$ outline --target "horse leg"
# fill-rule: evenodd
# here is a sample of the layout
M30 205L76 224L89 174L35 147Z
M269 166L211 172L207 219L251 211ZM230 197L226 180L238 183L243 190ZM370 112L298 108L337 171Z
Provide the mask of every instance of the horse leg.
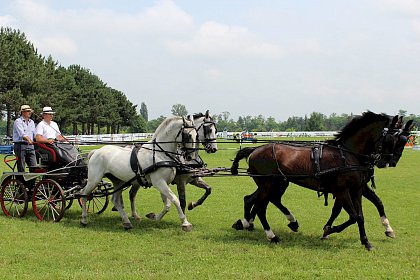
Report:
M129 194L131 207L132 217L136 219L137 221L141 221L141 217L138 215L137 210L135 206L135 200L137 193L140 188L140 185L135 182L130 189Z
M154 213L153 212L146 215L146 217L153 220L160 221L169 211L171 204L172 204L170 199L165 195L162 192L161 195L162 201L164 205L164 206L161 212L158 214L157 215Z
M183 230L186 231L191 231L192 229L192 224L188 221L184 212L182 211L179 200L169 187L165 180L164 181L160 175L155 172L150 175L151 177L153 186L159 190L163 196L165 196L170 202L174 204L178 212L182 225L181 225Z
M385 235L392 238L396 238L395 234L391 226L390 225L389 221L386 216L384 209L383 203L373 190L366 185L363 189L363 196L373 203L377 209L380 217L382 225L385 227L386 231L385 230Z
M82 227L86 227L87 225L87 205L86 207L87 202L87 198L86 196L82 196L81 200L82 202L82 217L80 222L80 226Z
M94 169L98 168L100 167L96 165L89 169L89 173L87 182L85 186L81 191L82 203L82 215L80 223L81 228L82 227L86 227L87 225L87 197L97 186L100 181L101 181L103 174Z
M268 197L261 197L261 201L257 202L255 206L257 215L264 229L266 236L269 241L273 243L277 243L280 241L278 237L274 234L270 227L266 217L266 212L269 201Z
M369 242L367 238L364 226L364 219L362 209L361 199L361 195L362 189L359 194L350 195L349 190L346 190L345 195L342 197L340 202L343 207L349 215L349 220L340 225L336 226L329 227L324 229L324 236L337 232L337 233L342 231L350 225L357 222L359 230L360 239L362 244L368 251L373 250L372 246ZM337 195L336 201L340 199Z
M348 189L342 194L340 194L336 196L336 200L335 205L341 205L346 211L349 215L349 219L345 222L337 226L332 226L324 227L324 231L323 235L324 237L329 235L333 233L338 233L342 231L349 226L357 222L357 213L351 199L351 197Z
M235 222L231 227L237 230L241 230L245 229L252 230L254 229L253 221L254 221L256 215L256 211L250 211L257 208L254 207L255 201L256 200L258 195L259 190L258 188L255 192L249 195L244 196L244 219L240 219Z
M337 218L341 211L342 207L342 205L340 204L338 199L336 199L332 209L331 211L331 215L329 219L322 229L324 229L324 233L321 239L325 240L329 238L329 235L325 233L331 228L334 221Z
M281 178L282 181L278 183L279 187L275 187L272 189L272 193L270 195L270 202L278 208L285 216L289 222L288 226L292 231L297 232L299 227L299 226L298 222L292 213L282 204L281 199L285 192L288 186L288 182L284 182Z
M200 205L204 202L211 193L211 187L200 177L196 177L198 178L194 178L192 182L190 182L191 184L196 186L205 190L205 192L201 198L196 202L190 202L188 206L188 210L191 210Z
M183 174L177 176L176 181L178 196L180 203L181 208L184 213L185 213L186 205L186 185L188 180L187 179L185 174Z
M123 227L127 230L133 228L132 224L129 219L127 215L123 209L122 200L122 190L118 190L112 197L112 201L114 205L120 214L123 221ZM124 182L121 182L113 181L114 189L119 189Z
M277 243L280 241L278 237L272 231L267 220L266 213L267 207L270 200L270 197L273 192L273 188L275 187L275 182L273 182L272 178L264 178L260 179L254 178L254 181L258 184L258 189L253 195L258 196L254 199L252 196L251 199L252 201L256 201L251 211L251 215L255 211L262 225L268 240L273 243Z
M369 242L366 233L364 223L364 219L362 207L361 195L356 197L355 198L355 204L358 215L357 216L357 222L359 230L360 240L361 240L361 244L364 245L366 250L370 251L374 249L372 245Z

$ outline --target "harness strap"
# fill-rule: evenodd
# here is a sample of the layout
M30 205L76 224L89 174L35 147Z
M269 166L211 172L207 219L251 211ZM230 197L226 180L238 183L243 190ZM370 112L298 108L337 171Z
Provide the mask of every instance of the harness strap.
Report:
M130 164L132 171L136 174L132 181L137 180L138 183L142 186L146 186L150 185L145 176L146 174L143 170L138 159L137 155L141 147L142 146L139 146L135 145L132 150L130 157Z
M312 152L311 157L314 161L315 168L316 172L315 174L317 174L319 173L321 169L320 164L320 160L322 159L323 145L321 144L314 144L314 146L312 148Z
M277 169L279 172L283 177L286 182L288 180L286 176L282 171L280 168L279 164L276 157L275 148L276 143L273 143L272 148L272 153L273 159L276 163L277 167Z

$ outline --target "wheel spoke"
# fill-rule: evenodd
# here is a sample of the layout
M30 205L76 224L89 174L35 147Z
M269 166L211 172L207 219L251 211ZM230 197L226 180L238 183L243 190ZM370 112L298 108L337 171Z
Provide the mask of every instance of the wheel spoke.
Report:
M36 214L40 220L47 220L57 222L63 217L64 211L65 202L62 190L58 183L50 179L46 179L39 182L36 188L35 198L33 200L34 209Z
M22 217L26 214L27 208L27 193L25 188L21 182L14 178L10 178L12 179L7 180L2 184L0 197L2 210L8 217Z

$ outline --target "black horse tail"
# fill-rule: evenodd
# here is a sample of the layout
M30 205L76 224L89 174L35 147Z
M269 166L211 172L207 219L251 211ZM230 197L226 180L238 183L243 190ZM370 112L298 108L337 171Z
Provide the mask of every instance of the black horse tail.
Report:
M245 158L248 158L250 155L257 147L246 147L238 151L234 160L231 167L231 174L236 175L238 174L239 162L241 160Z

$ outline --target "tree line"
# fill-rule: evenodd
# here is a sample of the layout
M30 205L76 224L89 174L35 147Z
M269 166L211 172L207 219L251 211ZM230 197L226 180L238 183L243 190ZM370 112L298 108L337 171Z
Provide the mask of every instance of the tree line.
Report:
M274 117L270 117L266 118L262 115L256 116L239 116L236 122L231 118L229 112L224 112L214 116L219 130L225 130L234 132L246 130L251 132L282 131L290 132L297 131L339 131L355 116L351 113L349 114L344 113L339 115L335 113L328 116L318 112L312 112L308 118L307 114L303 117L293 116L284 121L277 122ZM404 110L399 110L398 115L403 116L407 119L414 119L416 124L420 124L420 115L409 114ZM417 128L412 129L417 131Z
M33 118L37 121L43 106L51 106L55 111L60 112L56 116L55 120L64 132L74 134L91 134L103 131L107 133L118 133L124 126L135 129L146 130L146 121L137 112L137 105L133 105L126 97L124 93L110 87L88 69L76 64L65 67L61 66L51 56L43 57L21 31L1 26L0 33L0 107L6 123L5 133L11 136L13 119L20 115L20 105L25 104L30 105L38 115L34 114Z

